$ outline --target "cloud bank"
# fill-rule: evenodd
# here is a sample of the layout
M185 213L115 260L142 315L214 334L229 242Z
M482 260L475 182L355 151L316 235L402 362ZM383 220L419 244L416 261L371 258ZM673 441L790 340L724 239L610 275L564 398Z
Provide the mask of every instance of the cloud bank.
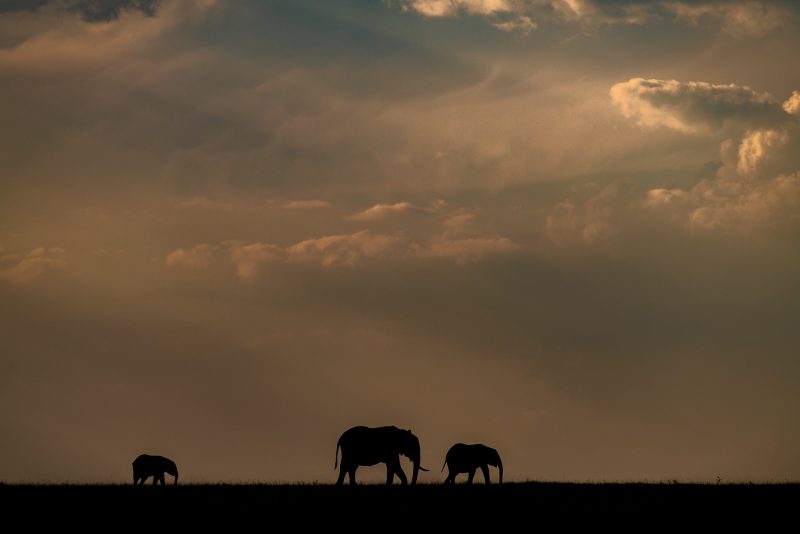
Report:
M786 119L780 104L767 93L755 91L749 87L732 84L714 84L702 82L634 78L614 85L610 90L612 102L618 107L625 117L634 120L643 127L664 127L687 133L702 133L721 128L730 123L749 126L772 125L779 124Z

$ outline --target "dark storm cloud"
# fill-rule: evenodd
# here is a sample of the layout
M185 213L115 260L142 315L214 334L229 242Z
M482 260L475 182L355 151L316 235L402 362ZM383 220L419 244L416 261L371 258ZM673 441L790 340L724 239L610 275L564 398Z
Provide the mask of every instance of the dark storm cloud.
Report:
M19 11L34 11L47 4L55 0L0 0L0 13Z
M161 0L78 0L70 5L69 10L80 15L86 22L101 22L113 20L118 18L122 12L129 10L138 11L148 16L154 16Z
M160 0L0 0L0 13L19 11L35 11L50 3L66 7L68 11L78 15L87 22L105 22L117 19L125 11L138 11L148 16L155 16Z

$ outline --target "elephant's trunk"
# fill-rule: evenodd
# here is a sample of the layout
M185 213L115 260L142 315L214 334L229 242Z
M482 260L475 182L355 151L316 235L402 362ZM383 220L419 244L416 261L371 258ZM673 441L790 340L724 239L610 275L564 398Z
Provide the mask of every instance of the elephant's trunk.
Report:
M174 484L172 485L177 485L178 483L178 473L179 472L175 471L174 476Z
M503 480L503 466L502 461L501 461L498 456L498 463L497 465L499 473L499 483L502 484Z
M413 463L413 470L411 484L414 485L416 484L419 470L420 468L420 463L421 462L417 461Z

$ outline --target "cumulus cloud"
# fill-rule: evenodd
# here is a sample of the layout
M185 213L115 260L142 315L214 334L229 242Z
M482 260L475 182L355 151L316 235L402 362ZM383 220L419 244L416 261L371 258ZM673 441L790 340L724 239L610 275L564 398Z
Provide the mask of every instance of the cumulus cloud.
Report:
M460 231L471 222L475 219L475 214L468 212L461 212L448 216L442 223L445 228L450 231Z
M680 189L674 189L656 188L647 192L645 197L644 204L647 207L658 207L672 204L684 200L687 196L687 192Z
M752 177L757 174L763 162L772 149L787 144L789 139L786 131L766 130L755 130L746 132L739 146L738 153L737 172L744 177Z
M325 268L338 266L353 267L367 260L429 258L448 258L460 263L476 261L490 255L510 253L521 250L523 246L502 236L453 238L452 228L459 227L469 219L468 214L460 214L445 222L445 232L435 236L423 244L412 240L402 233L388 234L363 230L348 234L339 234L307 239L285 247L269 243L230 241L217 245L199 244L189 248L179 248L166 255L165 265L169 267L196 270L207 269L217 252L226 252L234 266L236 275L242 281L253 281L265 265L277 263L315 263Z
M406 202L399 202L392 204L377 204L363 211L347 217L348 220L357 221L372 221L381 220L389 217L412 212L426 212L431 211L424 208L418 207Z
M504 31L520 31L527 34L539 26L533 17L538 13L546 14L554 14L560 19L587 25L622 24L641 24L653 17L653 6L643 3L606 4L587 0L400 0L399 4L403 10L416 12L426 17L451 17L463 13L487 17L493 26Z
M726 123L735 122L751 126L779 124L786 119L786 115L778 102L767 93L755 91L749 87L732 84L715 84L703 82L634 78L614 85L610 90L611 99L626 117L634 120L643 127L665 127L688 133L699 133L722 128Z
M784 224L800 217L800 175L791 159L785 159L786 151L796 150L798 142L786 131L756 130L747 132L738 145L727 139L721 146L722 165L715 176L705 179L686 191L675 190L665 193L661 190L652 190L647 193L647 199L672 197L669 202L644 202L650 208L671 211L686 222L691 229L701 231L728 231ZM767 162L774 164L768 168L785 169L776 175L763 172Z
M764 35L777 28L787 19L785 11L771 2L749 1L726 1L707 3L665 2L664 7L675 15L677 20L696 26L708 20L713 20L718 22L724 32L737 36L749 36L756 37Z
M495 27L504 31L520 31L527 33L537 28L536 17L554 16L561 20L585 26L618 25L641 25L651 21L671 20L677 23L706 28L711 22L723 32L736 37L760 37L780 27L788 18L787 10L773 3L753 0L709 1L688 2L680 1L637 1L607 2L596 0L396 0L403 10L417 13L427 18L450 17L465 14L484 16Z
M327 267L337 265L354 265L362 259L393 254L402 254L407 250L408 244L407 238L401 235L374 234L367 230L363 230L352 234L335 235L305 240L286 248L288 262L295 262L318 261L322 266Z
M743 183L734 183L722 181L706 181L698 185L692 192L695 203L689 215L689 223L693 228L703 230L727 230L740 227L754 227L800 217L800 173L796 172L789 175L781 175L769 180Z
M472 14L489 15L500 12L506 12L512 10L512 2L508 0L402 0L400 4L404 10L409 10L414 11L426 17L435 17L452 16L460 12L464 12Z
M508 20L491 22L493 26L503 31L510 32L518 31L526 34L534 30L539 26L527 15L520 15Z
M189 249L179 248L168 254L165 259L165 265L169 267L177 267L196 270L207 268L214 248L207 244L199 244Z
M284 257L284 250L280 247L272 244L256 242L258 243L245 244L237 242L232 242L229 247L231 260L235 266L237 275L241 280L248 281L255 278L261 265L280 260Z
M792 115L796 115L800 114L800 91L795 90L789 98L784 102L782 107L787 113Z
M645 126L664 126L691 133L735 117L747 128L739 138L725 139L720 146L721 164L715 176L704 179L689 189L653 188L646 192L641 206L658 211L667 210L693 230L714 231L758 226L792 220L800 216L800 183L798 176L800 132L793 118L800 96L796 90L782 105L767 94L757 92L747 87L732 85L716 85L700 82L679 82L637 78L614 86L611 91L612 98L626 116ZM579 207L565 201L548 218L549 229L557 233L575 233L582 230L590 219L590 204Z
M66 255L64 249L57 247L49 248L40 246L35 248L17 263L7 268L0 270L0 278L13 283L22 283L29 282L38 278L50 271L63 269L67 266ZM7 259L15 259L12 255Z

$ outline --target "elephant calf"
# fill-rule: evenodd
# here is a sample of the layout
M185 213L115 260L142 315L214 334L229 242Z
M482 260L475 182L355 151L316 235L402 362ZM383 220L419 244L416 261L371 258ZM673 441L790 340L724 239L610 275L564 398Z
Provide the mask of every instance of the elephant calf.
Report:
M490 479L488 466L491 465L497 467L499 472L499 483L502 483L503 473L503 466L500 458L498 452L494 449L481 444L468 444L458 443L451 447L446 456L445 463L442 468L442 472L447 465L448 469L448 475L445 483L455 483L455 477L460 473L468 473L468 478L467 483L472 483L476 470L480 467L486 484L490 484Z
M165 486L165 473L171 474L174 478L174 485L178 484L178 471L175 463L171 460L162 456L158 456L142 454L135 459L132 464L134 485L144 485L147 478L153 476L153 485L161 484Z

